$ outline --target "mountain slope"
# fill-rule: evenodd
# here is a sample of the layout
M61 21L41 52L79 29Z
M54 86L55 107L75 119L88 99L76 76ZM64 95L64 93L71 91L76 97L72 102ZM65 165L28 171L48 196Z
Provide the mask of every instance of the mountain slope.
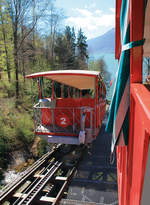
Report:
M101 36L91 39L87 41L89 54L102 53L114 53L115 49L115 30L114 28L110 30Z

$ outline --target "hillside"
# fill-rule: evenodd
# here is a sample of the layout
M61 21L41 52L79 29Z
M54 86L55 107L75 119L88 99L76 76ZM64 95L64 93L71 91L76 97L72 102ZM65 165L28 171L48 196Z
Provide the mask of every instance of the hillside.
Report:
M114 28L110 30L101 36L91 39L87 41L88 45L88 48L89 54L104 53L114 53L115 49L115 28Z

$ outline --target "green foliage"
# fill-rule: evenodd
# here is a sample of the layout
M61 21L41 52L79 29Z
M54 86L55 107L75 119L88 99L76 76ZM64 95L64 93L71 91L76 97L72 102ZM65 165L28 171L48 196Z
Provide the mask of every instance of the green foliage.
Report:
M0 7L0 46L1 44L0 53L0 70L5 71L7 71L8 75L8 78L10 81L11 77L11 71L14 67L14 63L13 54L14 51L13 46L13 41L12 37L13 33L12 28L11 21L7 7L7 5L5 1L3 0L1 0ZM2 8L4 9L1 9Z
M75 54L76 42L75 44L76 39L75 32L74 33L74 28L71 29L69 26L66 26L64 39L66 42L66 49L67 47L66 52L67 50L65 62L66 69L75 69Z
M9 147L7 145L7 140L6 139L1 137L0 140L0 167L2 168L6 168L7 162L7 154L5 153L8 153L9 149Z
M58 34L57 39L56 37L55 52L58 58L56 58L58 62L58 68L65 69L86 69L87 67L87 62L86 62L88 58L87 50L87 46L88 46L86 42L86 38L81 29L79 30L77 42L76 41L76 37L75 32L73 27L72 29L68 26L66 26L64 34Z
M47 152L47 148L48 144L46 140L42 139L41 139L38 145L37 152L38 150L38 157L40 157Z
M111 74L107 69L107 67L103 58L101 58L95 61L94 60L90 61L88 65L88 69L91 70L99 71L105 84L107 92L108 96L107 94L107 98L109 98L109 93L108 95L110 88Z
M33 133L33 122L29 114L22 109L22 107L20 107L16 109L15 106L14 99L8 98L10 99L4 98L2 98L0 104L1 102L0 117L0 168L4 169L7 168L8 163L10 158L9 153L18 148L24 146L27 152L32 143L34 138Z
M7 166L7 161L9 156L8 152L9 153L11 146L10 148L11 140L9 136L10 133L8 132L12 130L11 129L9 126L5 125L5 121L0 114L0 126L1 124L0 129L0 168L6 168Z
M8 82L10 81L5 81L4 80L3 85L4 89L6 94L7 92L7 97L14 97L15 95L15 82L14 81Z
M108 72L106 64L103 58L101 58L95 61L93 60L89 62L88 67L89 70L93 70L98 71L100 72L104 82L106 86L107 90L107 92L110 86L109 84L111 79L111 75L109 71Z
M56 41L55 48L54 50L57 56L56 60L58 61L58 67L61 67L61 69L65 69L65 60L67 56L67 47L65 39L63 35L61 34L60 33L57 37Z
M87 46L86 39L87 39L85 35L84 36L83 32L81 28L78 32L77 43L77 55L79 66L82 70L83 69L87 68L87 64L88 54L87 50L88 44Z
M25 146L30 144L32 143L34 139L33 130L33 122L30 117L30 116L26 114L25 113L23 117L23 115L17 117L16 120L15 125L16 123L15 130L15 134L17 139L25 145Z

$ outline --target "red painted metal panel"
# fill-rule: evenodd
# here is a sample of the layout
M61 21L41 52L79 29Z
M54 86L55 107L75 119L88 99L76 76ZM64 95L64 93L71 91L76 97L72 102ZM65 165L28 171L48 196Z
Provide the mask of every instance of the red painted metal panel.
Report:
M150 92L141 84L132 84L131 87L131 94L132 98L134 101L134 113L133 128L132 141L133 145L132 146L132 151L131 149L130 151L131 147L130 145L129 151L129 155L133 155L129 158L133 160L128 162L128 169L129 171L132 166L131 172L128 173L129 179L131 180L130 184L130 188L129 185L127 191L129 193L128 200L128 204L131 205L140 205L142 193L144 179L148 149L149 138L147 137L150 132Z
M41 108L41 113L42 123L45 125L51 125L52 123L52 114L50 109L46 108Z
M150 133L150 93L146 87L142 84L135 83L131 85L131 93L135 100L137 105L139 106L142 111L141 116L142 114L141 123L144 124L144 128Z
M141 119L143 119L143 111L139 112L138 101L133 94L130 93L130 125L129 134L128 157L128 166L127 185L126 183L127 188L125 192L126 194L127 205L140 205L141 187L141 171L143 170L142 165L143 152L142 151L143 144L142 143L141 137L144 137L143 125L141 123ZM143 0L139 0L137 4L137 0L130 0L130 42L135 41L143 39L144 21L144 2ZM142 81L142 72L143 50L143 46L139 46L131 49L130 62L130 88L132 88L132 83L136 82L141 83Z
M119 203L119 205L140 205L141 202L144 179L148 149L150 132L150 92L141 84L131 84L131 100L132 104L131 106L133 113L132 119L133 119L132 123L132 127L130 129L130 143L127 150L125 146L123 147L117 147L117 158L118 180Z
M131 42L134 41L142 40L143 39L144 29L144 2L143 0L139 0L137 4L137 0L130 0L130 40ZM131 53L130 62L131 60L130 67L130 76L131 74L130 81L131 83L135 83L136 82L141 83L142 81L142 70L143 52L143 46L139 46L131 49Z
M60 133L56 132L58 133L50 132L39 132L35 131L34 134L36 135L40 135L38 136L42 135L46 135L57 136L70 136L77 137L77 134L67 133L66 132L62 133L63 132Z
M126 188L127 172L127 146L117 146L117 169L118 183L118 187L119 201L119 205L126 205Z
M143 46L139 46L131 49L130 62L130 121L129 138L129 142L127 150L122 147L117 147L117 155L118 177L119 205L140 205L141 199L144 180L145 171L146 163L148 148L149 138L147 137L150 133L150 92L141 84L132 84L135 83L142 83L142 72L143 50ZM135 1L137 0L130 0L130 41L137 41L143 39L144 23L144 0ZM121 0L116 0L116 28L116 40L118 41L119 37L119 33L118 29L120 25L119 13L118 13ZM119 52L120 46L118 42L116 42L116 57L119 58Z
M81 117L83 112L87 113L86 114L85 123L85 128L89 128L94 129L96 125L96 128L100 128L104 117L106 108L106 104L105 99L101 98L99 99L97 104L95 104L96 99L91 97L92 98L57 98L56 100L56 104L55 108L41 108L41 116L42 124L48 126L48 125L52 125L54 120L54 125L64 128L70 126L76 126L77 129L80 129L81 123ZM46 130L41 133L47 135L48 131ZM53 121L52 119L52 112L54 115L54 119ZM38 131L39 136L41 132ZM64 123L65 121L65 124L61 124Z
M115 21L116 25L115 32L115 58L118 59L120 58L121 46L120 30L120 19L121 5L122 0L116 0L116 16Z

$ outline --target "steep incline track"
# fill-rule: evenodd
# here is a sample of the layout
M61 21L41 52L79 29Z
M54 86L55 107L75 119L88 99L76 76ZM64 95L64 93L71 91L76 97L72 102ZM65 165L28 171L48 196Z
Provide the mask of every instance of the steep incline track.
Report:
M53 151L46 154L32 165L31 167L27 169L21 177L10 185L6 186L0 196L0 204L7 201L11 204L15 205L26 204L39 204L43 201L44 202L48 202L53 205L58 203L63 195L65 190L73 175L85 149L84 147L71 146L70 152L65 149L63 145L59 146Z

